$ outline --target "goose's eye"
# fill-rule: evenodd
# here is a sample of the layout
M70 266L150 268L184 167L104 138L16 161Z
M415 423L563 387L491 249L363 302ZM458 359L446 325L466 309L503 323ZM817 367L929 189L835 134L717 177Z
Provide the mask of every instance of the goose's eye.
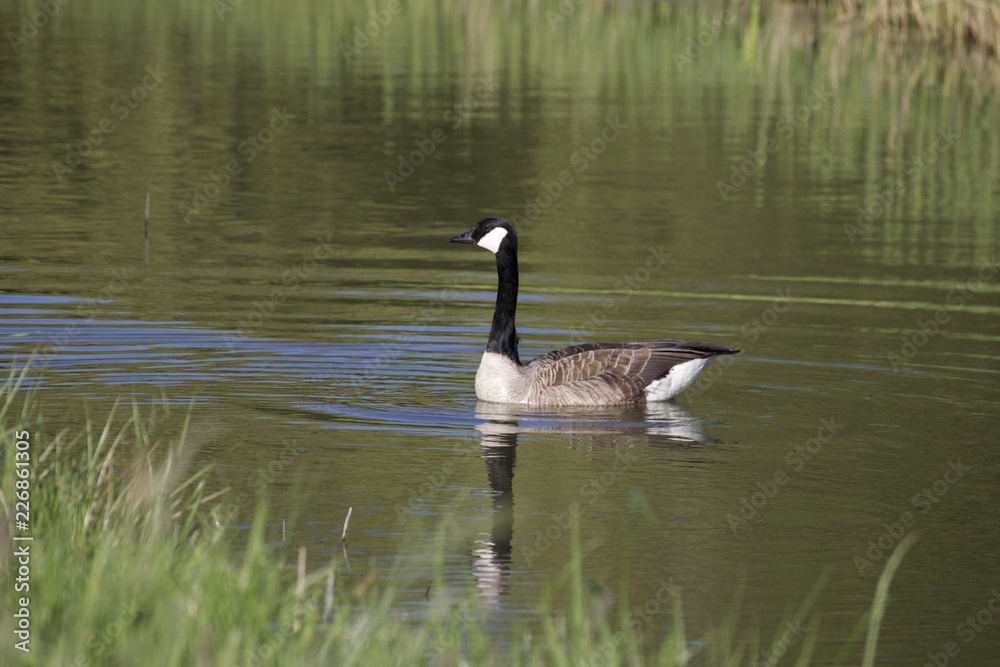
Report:
M488 223L484 225L484 231L488 232L492 230L493 228L494 227L490 224Z

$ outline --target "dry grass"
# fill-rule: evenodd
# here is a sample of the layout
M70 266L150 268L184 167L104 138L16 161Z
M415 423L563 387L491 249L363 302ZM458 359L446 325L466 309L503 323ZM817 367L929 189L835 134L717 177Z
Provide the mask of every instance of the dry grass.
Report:
M840 6L840 13L837 22L843 25L855 25L859 23L867 29L874 29L900 39L922 39L955 50L972 47L985 49L994 56L1000 55L1000 5L984 0L841 0L833 4Z

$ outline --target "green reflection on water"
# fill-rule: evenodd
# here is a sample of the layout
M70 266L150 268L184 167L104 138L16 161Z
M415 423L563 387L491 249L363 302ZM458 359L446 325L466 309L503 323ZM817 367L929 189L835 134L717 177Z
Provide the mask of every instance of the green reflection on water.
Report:
M983 570L980 554L996 548L978 516L961 508L990 501L989 430L995 409L997 283L989 281L955 309L946 297L998 254L998 146L995 93L977 64L919 49L895 50L863 36L847 39L801 7L755 3L688 62L677 60L723 5L585 3L553 28L542 4L405 3L368 44L352 42L369 17L365 4L245 2L219 17L211 3L70 3L18 51L0 51L4 123L0 128L0 236L7 294L75 296L90 310L36 303L42 316L83 327L74 344L99 351L70 379L81 384L52 390L66 402L85 392L105 396L162 382L178 395L203 395L221 425L212 453L235 488L250 488L255 471L294 441L305 457L274 485L279 504L294 505L301 475L323 473L304 535L319 541L354 503L358 561L395 552L400 528L395 510L450 461L448 446L480 449L470 382L492 305L493 269L487 256L457 253L443 241L489 213L515 218L521 235L523 346L537 352L572 342L581 330L594 340L668 336L742 342L745 357L689 403L704 434L694 447L642 428L521 433L513 486L514 606L526 610L569 551L563 541L525 568L517 551L606 471L622 447L635 448L639 461L607 484L583 537L594 579L614 584L624 558L641 578L686 573L695 628L731 601L727 587L749 568L752 606L773 617L805 594L828 559L846 566L831 584L833 614L853 619L870 598L870 583L850 576L851 558L953 457L974 458L973 474L923 521L932 536L908 558L929 588L911 587L898 624L881 645L906 649L907 623L936 608L935 628L958 620ZM731 535L724 519L832 414L848 426L741 537ZM484 462L469 456L422 508L428 524L458 507L464 523L455 551L462 552L469 534L488 533L492 511ZM890 373L887 355L943 305L955 320L916 355L909 373ZM670 258L631 293L619 286L660 245ZM789 294L790 309L766 328L758 324L777 292ZM15 27L34 4L0 7L0 24ZM954 560L954 593L942 593L940 559ZM141 231L146 192L152 199L148 265ZM391 361L365 376L373 353ZM5 350L40 327L30 322ZM640 517L626 509L644 502L651 512ZM598 323L591 316L602 308L614 316ZM973 534L956 552L949 542Z

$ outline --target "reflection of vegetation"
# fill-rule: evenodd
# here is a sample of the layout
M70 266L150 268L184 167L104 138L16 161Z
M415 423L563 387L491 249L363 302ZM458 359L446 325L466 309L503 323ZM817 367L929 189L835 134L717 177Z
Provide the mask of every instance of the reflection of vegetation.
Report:
M902 36L916 36L958 50L970 45L983 47L995 56L1000 54L1000 8L994 3L975 0L877 0L844 0L840 3L842 10L839 21L846 24L858 19L867 29L887 30Z
M429 588L421 620L406 620L399 592L406 587L424 590L430 576L380 576L374 569L358 580L331 564L307 574L305 547L294 550L272 534L261 504L242 544L235 550L230 529L217 523L224 513L208 487L206 468L190 474L191 447L182 439L157 452L149 425L137 409L118 427L113 411L103 426L88 425L78 436L44 433L45 421L28 417L33 410L18 389L24 377L12 373L0 390L0 539L4 580L25 582L18 609L29 609L19 640L31 653L18 654L19 664L34 665L287 665L472 665L637 664L684 665L704 651L715 665L738 665L759 655L761 662L795 653L799 664L808 664L817 641L818 623L811 611L823 584L818 584L795 613L782 624L771 644L738 633L739 613L735 609L723 626L698 642L686 642L679 590L667 581L636 606L607 591L597 593L583 580L583 559L576 528L570 562L556 588L570 597L565 608L546 597L536 617L499 641L473 590L457 601L436 593L446 587L439 576ZM865 654L872 655L891 575L899 559L894 556L879 584ZM662 641L645 635L649 614L673 612L672 631ZM15 481L30 495L30 527L15 526ZM5 608L16 598L5 594L0 627L9 639L20 621ZM29 461L30 475L18 474L15 460ZM4 647L9 659L15 650L9 640ZM32 542L12 539L30 533Z
M752 1L745 3L574 3L558 23L547 18L565 2L409 2L389 13L385 3L271 2L224 3L224 12L205 2L131 3L104 1L68 4L18 51L12 96L26 111L24 133L42 147L43 157L31 156L36 181L9 193L10 207L23 210L54 182L49 165L66 159L66 145L110 114L107 104L141 79L142 66L161 64L167 74L164 86L65 179L89 195L90 180L103 164L140 174L149 163L149 146L160 149L153 202L169 202L173 214L227 164L242 141L261 128L275 105L297 115L293 126L311 137L300 150L285 136L229 185L221 200L253 195L259 213L285 217L281 197L305 180L276 161L325 165L313 188L334 193L320 204L350 220L392 214L364 203L412 195L418 184L453 182L473 199L511 216L564 168L573 149L595 136L606 118L620 112L629 127L603 169L627 175L646 211L669 210L675 251L697 262L727 254L725 235L706 239L703 224L741 211L781 208L781 215L746 216L747 237L764 239L777 235L802 257L816 245L811 224L826 224L863 259L887 265L978 266L997 244L995 183L1000 181L1000 137L985 120L996 115L997 60L980 48L963 53L885 37L905 30L955 45L971 39L987 45L996 43L995 4L955 0L918 6L902 0L821 4ZM585 223L595 206L621 200L621 182L604 187L585 176L544 215ZM447 144L404 186L390 193L383 177L437 127L447 132ZM716 185L751 154L769 154L720 211ZM796 113L816 88L831 96L787 137L781 123ZM24 0L14 8L0 8L2 24L15 26L37 6ZM940 131L958 133L954 148L933 150ZM810 201L807 221L796 197L806 178ZM474 108L457 128L447 118L474 100ZM667 169L651 158L649 147L684 167ZM850 238L842 226L862 219L866 233ZM487 153L492 167L510 176L501 183L482 164ZM638 216L625 216L615 224L645 229ZM910 168L924 154L935 157L932 168ZM764 150L775 135L783 140L773 155ZM201 215L224 214L214 202ZM669 177L671 193L654 196ZM486 83L495 94L475 96ZM107 189L125 190L127 180Z

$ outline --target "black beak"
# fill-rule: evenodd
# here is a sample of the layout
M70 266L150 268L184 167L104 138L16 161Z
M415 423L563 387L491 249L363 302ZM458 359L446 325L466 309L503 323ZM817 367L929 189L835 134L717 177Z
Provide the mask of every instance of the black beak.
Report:
M473 228L459 235L453 236L448 239L449 242L461 243L470 244L474 244L475 242L472 237L472 233L476 230Z

